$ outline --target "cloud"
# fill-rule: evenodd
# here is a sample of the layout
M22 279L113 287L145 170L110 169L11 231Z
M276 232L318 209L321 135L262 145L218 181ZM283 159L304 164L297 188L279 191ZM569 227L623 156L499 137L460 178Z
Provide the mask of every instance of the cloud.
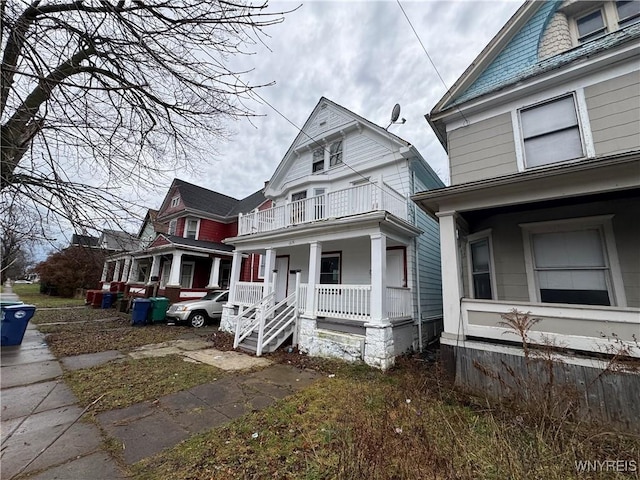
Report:
M446 90L397 3L390 1L367 2L335 1L313 1L304 3L298 10L287 15L283 23L266 29L268 48L257 43L254 54L232 59L233 68L244 70L254 69L243 78L254 84L275 82L274 86L261 89L257 93L272 106L258 101L248 103L258 115L251 123L246 120L229 123L226 127L236 132L230 141L215 145L217 152L199 162L192 172L178 171L177 177L240 199L259 189L271 176L297 134L297 128L302 126L321 96L325 96L377 124L386 127L394 104L401 103L405 125L393 125L389 130L415 145L443 180L448 181L447 155L424 118ZM420 1L403 1L402 5L448 88L453 83L517 9L520 2ZM150 207L158 207L166 190L148 193L146 200ZM269 8L274 11L295 8L298 4L291 2L273 2Z

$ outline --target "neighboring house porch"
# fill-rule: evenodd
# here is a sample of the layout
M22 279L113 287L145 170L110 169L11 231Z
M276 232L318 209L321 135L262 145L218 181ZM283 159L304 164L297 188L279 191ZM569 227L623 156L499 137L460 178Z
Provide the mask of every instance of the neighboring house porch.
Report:
M414 320L417 316L417 295L411 288L414 272L407 259L414 258L414 239L422 232L406 221L406 202L369 183L366 195L361 187L337 192L341 198L367 198L367 202L344 201L340 216L330 194L294 202L241 217L239 232L244 233L249 226L257 226L253 235L244 235L228 240L235 248L231 277L230 300L224 311L221 326L223 330L235 332L243 312L272 295L272 303L278 304L289 296L289 304L295 297L299 314L293 342L310 355L338 357L350 360L364 359L368 364L388 369L396 355L417 347L419 323ZM265 279L264 283L239 282L241 257L248 253L261 254L259 276ZM395 214L377 208L386 197L387 208L393 208ZM299 271L300 287L296 293L296 275Z
M501 324L501 316L515 308L541 320L527 333L531 342L589 354L611 354L625 350L633 357L640 357L640 252L637 241L640 235L637 213L640 209L640 190L636 187L640 164L637 156L620 156L554 167L455 186L416 195L414 199L422 208L439 218L442 248L444 299L444 332L441 339L444 351L465 348L495 351L495 343L521 343L521 339Z
M172 303L187 300L201 298L210 290L228 288L231 268L231 247L227 245L161 234L147 250L130 253L130 268L125 292L130 296L143 296L160 295L168 297Z

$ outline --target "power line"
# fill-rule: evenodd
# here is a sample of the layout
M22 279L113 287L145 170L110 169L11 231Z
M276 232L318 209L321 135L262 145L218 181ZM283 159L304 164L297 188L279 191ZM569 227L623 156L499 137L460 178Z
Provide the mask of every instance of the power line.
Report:
M400 0L396 0L398 5L403 13L405 18L409 24L414 34L421 46L428 59L441 82L445 88L447 92L447 94L451 95L451 91L443 79L441 75L431 57L417 32L403 7L400 2ZM468 120L458 106L455 107L462 116L468 124Z

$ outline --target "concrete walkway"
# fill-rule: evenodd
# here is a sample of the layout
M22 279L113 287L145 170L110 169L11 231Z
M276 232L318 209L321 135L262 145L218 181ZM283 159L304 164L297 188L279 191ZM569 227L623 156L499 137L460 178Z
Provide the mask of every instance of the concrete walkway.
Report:
M76 398L61 379L62 367L49 350L42 335L33 325L29 324L21 345L2 347L0 359L1 369L0 379L1 397L1 430L0 477L7 480L21 474L26 478L43 479L119 479L126 478L115 462L102 448L102 435L95 425L82 421L83 409L78 406ZM6 284L0 297L6 301L19 299ZM32 472L36 476L27 476Z
M63 370L74 370L98 365L125 357L116 350L56 360L49 350L42 334L29 324L22 345L1 348L1 432L0 477L4 480L16 477L34 479L97 479L114 480L128 478L116 462L102 447L104 438L97 425L82 421L83 412L75 397L62 380ZM172 446L194 434L222 425L246 413L264 408L312 383L320 374L286 365L270 365L268 361L236 352L221 352L210 348L210 343L200 340L179 340L139 348L129 354L133 359L178 352L188 360L211 364L229 372L219 380L126 408L100 413L96 419L104 432L122 446L121 457L126 464L132 464ZM4 287L1 300L17 300L10 288Z

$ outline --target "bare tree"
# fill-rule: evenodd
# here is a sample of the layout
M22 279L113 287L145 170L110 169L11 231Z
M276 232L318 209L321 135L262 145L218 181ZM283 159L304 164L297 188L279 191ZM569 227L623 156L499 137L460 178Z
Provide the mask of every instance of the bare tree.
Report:
M265 28L283 21L285 12L270 13L266 2L254 5L244 0L118 0L36 0L32 2L2 0L2 66L0 96L1 136L1 191L4 199L19 196L30 201L35 208L52 212L72 222L78 230L126 212L131 200L118 197L121 191L151 184L165 172L190 165L198 151L211 148L212 143L227 136L225 121L253 115L246 101L252 89L265 85L250 86L240 78L247 72L235 71L229 66L231 56L250 53L251 46L263 41Z

